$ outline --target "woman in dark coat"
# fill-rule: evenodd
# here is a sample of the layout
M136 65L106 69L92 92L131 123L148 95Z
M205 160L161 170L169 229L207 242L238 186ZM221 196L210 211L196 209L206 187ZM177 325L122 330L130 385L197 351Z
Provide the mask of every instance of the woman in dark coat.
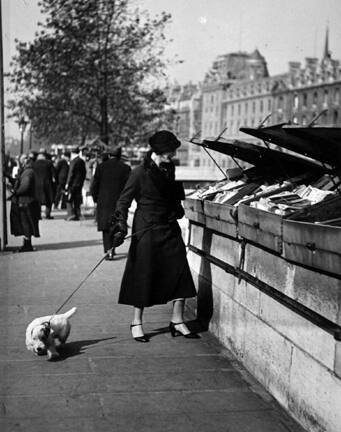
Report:
M111 229L111 218L114 212L116 205L116 203L125 185L131 171L130 167L120 160L121 154L121 148L116 148L110 155L111 157L97 166L93 179L90 191L93 197L94 202L97 203L97 225L98 231L102 231L104 252L112 251L107 255L106 259L112 260L115 254L115 251L113 247L113 237Z
M11 234L15 236L24 236L23 246L19 250L19 252L33 251L34 250L31 243L31 236L40 237L39 233L40 205L36 198L35 179L35 175L32 166L34 162L26 157L28 156L22 156L21 161L23 167L19 174L16 182L14 188L12 199L10 216Z
M66 208L66 203L64 197L65 196L64 192L69 170L69 166L70 152L64 152L61 156L60 160L57 163L55 169L56 188L56 192L54 202L55 208L57 208L61 200L61 209Z
M149 142L152 150L147 154L142 164L133 170L117 203L115 215L116 238L119 245L127 232L126 222L129 208L133 199L137 201L137 206L134 217L132 231L133 235L119 295L119 303L134 306L134 316L131 327L132 334L135 340L142 342L148 342L148 338L144 335L142 325L143 308L173 301L173 312L169 328L173 336L180 334L188 338L199 338L197 334L190 332L183 320L185 298L197 296L187 260L185 247L177 220L183 217L184 212L180 202L184 197L184 192L182 184L175 181L175 167L171 159L175 154L175 150L180 146L180 142L170 131L159 131L150 138Z
M55 170L52 161L47 159L47 156L45 150L41 149L38 154L37 159L34 163L33 167L36 179L36 195L39 202L41 206L44 205L45 207L45 215L46 219L54 219L51 215L52 204L54 199L55 177Z

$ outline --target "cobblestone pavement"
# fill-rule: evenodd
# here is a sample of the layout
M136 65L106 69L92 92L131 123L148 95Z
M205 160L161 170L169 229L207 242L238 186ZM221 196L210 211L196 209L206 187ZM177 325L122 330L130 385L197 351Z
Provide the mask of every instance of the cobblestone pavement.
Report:
M55 220L41 220L41 238L34 239L35 253L13 253L14 247L20 245L20 240L10 237L8 251L0 254L0 330L1 334L0 359L0 430L8 432L16 431L29 432L79 432L130 432L134 431L185 432L303 432L263 389L208 332L202 333L200 340L189 340L182 337L172 338L167 330L170 314L170 305L148 308L145 313L145 331L152 337L149 344L136 343L130 336L129 326L131 318L131 309L116 303L128 245L120 247L115 261L104 261L63 309L77 306L78 310L72 321L72 330L60 361L48 362L45 357L36 357L25 348L25 328L33 318L54 313L103 255L101 238L92 219L85 219L79 222L65 222L63 212L54 212Z

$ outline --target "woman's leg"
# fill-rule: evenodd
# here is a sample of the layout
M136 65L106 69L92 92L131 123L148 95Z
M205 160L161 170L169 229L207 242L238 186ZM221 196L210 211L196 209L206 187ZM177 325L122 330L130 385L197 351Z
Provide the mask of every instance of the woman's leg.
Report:
M176 336L178 334L182 335L188 338L200 338L196 333L192 333L188 328L184 322L184 318L183 315L184 313L185 299L177 299L173 301L173 308L171 322L169 326L172 336Z
M143 308L135 307L134 308L134 312L132 324L142 324L143 313L144 309Z
M173 308L171 321L174 323L179 323L183 322L183 317L185 301L184 299L177 299L173 301Z
M24 236L23 239L23 244L21 248L20 247L19 252L25 252L32 251L34 250L32 246L31 240L31 236Z
M144 308L134 307L134 313L131 328L132 335L135 340L141 342L148 342L149 340L144 334L142 323L143 314Z

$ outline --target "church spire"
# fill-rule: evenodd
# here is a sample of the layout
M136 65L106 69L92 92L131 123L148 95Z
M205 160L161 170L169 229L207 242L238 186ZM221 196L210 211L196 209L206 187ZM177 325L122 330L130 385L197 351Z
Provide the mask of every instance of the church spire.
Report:
M324 48L323 59L325 59L330 58L329 43L329 28L327 25L326 33L325 44Z

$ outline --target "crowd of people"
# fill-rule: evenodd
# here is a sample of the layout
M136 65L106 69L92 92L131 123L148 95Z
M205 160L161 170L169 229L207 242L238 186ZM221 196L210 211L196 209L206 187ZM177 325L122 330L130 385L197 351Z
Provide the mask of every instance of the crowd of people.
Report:
M11 234L15 236L23 236L23 244L19 252L34 251L31 240L32 236L39 237L39 220L44 218L48 220L53 219L52 209L67 209L66 221L75 221L80 220L83 197L89 194L89 190L95 169L100 161L98 157L96 158L81 154L80 148L75 146L56 155L50 154L43 148L38 151L31 151L27 154L22 154L15 160L7 158L5 175L7 180L8 198L11 202L10 218Z

